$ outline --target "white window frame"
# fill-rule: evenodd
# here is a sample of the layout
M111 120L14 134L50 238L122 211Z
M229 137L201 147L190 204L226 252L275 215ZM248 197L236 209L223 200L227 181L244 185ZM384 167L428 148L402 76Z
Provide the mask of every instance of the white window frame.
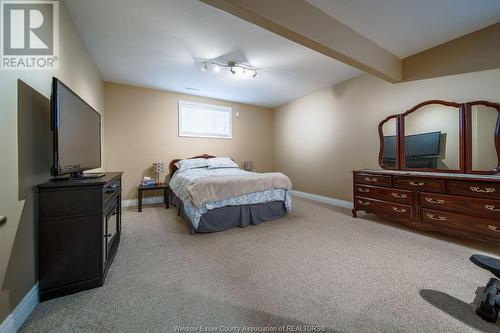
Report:
M188 137L209 138L228 139L232 139L232 108L224 106L208 104L181 100L179 100L179 109L178 118L179 122L178 126L179 130L179 137ZM229 114L229 118L228 135L215 135L207 133L198 133L186 132L183 128L182 119L183 105L195 105L206 109L212 111L222 112L226 112Z

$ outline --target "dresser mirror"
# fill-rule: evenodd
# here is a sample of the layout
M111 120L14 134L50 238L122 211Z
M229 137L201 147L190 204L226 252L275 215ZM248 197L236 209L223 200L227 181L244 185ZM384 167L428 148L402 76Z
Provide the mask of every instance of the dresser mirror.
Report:
M436 103L432 103L420 107L404 116L404 168L408 170L413 170L460 171L460 106L447 105Z
M413 108L403 113L389 116L379 124L380 145L379 164L383 169L413 171L463 173L495 174L500 172L500 104L482 101L463 103L462 104L438 100L431 100L419 104Z
M397 160L398 153L397 148L397 131L398 125L397 120L397 116L391 116L381 123L379 127L379 131L382 138L381 145L383 147L381 150L381 154L379 158L381 165L386 169L398 169Z
M499 112L494 105L476 104L472 104L470 107L470 127L471 138L470 145L471 159L470 163L472 172L490 172L494 170L498 171L499 159L497 151L500 149L498 135L500 121L498 116Z

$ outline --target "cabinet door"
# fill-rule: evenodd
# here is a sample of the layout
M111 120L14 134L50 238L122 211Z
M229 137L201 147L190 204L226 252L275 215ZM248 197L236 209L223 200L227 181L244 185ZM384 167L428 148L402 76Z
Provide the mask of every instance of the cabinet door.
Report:
M99 277L102 272L99 259L100 255L101 227L101 216L97 215L92 216L72 217L44 220L40 220L39 235L40 285L40 289L43 290L59 287Z

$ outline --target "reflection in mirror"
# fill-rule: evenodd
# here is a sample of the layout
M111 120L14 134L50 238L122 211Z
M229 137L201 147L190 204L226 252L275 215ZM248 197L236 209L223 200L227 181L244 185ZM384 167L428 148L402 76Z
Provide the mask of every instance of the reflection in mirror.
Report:
M405 169L425 169L448 170L460 170L460 117L459 108L447 106L439 104L430 104L420 108L404 117L405 126L404 141Z
M472 129L472 171L491 171L498 166L498 159L495 144L495 133L498 113L496 109L494 108L483 105L474 105L471 107Z
M397 140L396 136L397 130L397 118L391 118L386 122L382 125L383 141L382 167L386 169L396 169L397 149Z

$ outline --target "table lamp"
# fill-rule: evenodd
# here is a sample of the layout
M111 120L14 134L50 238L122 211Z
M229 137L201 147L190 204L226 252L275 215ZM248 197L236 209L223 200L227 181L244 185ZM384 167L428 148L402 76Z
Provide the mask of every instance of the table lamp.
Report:
M153 168L154 170L157 174L157 182L158 184L161 183L160 180L160 176L163 171L164 173L164 163L162 162L157 162L153 163Z

